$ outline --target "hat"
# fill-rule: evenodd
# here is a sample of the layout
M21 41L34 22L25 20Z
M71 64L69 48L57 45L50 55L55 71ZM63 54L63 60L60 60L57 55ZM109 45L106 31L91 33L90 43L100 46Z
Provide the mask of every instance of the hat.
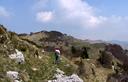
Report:
M55 53L56 52L60 54L60 50L59 49L55 49Z

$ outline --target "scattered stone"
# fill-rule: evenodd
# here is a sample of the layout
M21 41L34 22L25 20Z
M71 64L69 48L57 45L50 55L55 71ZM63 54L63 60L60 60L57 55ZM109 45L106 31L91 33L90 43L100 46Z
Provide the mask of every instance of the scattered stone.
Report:
M42 56L39 56L39 59L42 59Z
M16 82L21 82L23 81L15 80L13 81Z
M79 78L79 76L75 74L70 75L72 76L66 76L60 77L54 80L50 80L47 82L83 82L83 80Z
M33 67L32 69L33 71L37 71L38 69Z
M56 72L60 74L64 74L63 70L62 72L58 67L56 70Z
M21 52L16 49L15 51L17 52L8 56L10 57L8 58L16 60L17 63L24 63L25 62L24 57L25 56L21 53L23 52Z
M69 64L67 64L63 66L67 67L71 67L70 66Z
M21 82L17 80L19 79L19 73L15 71L8 71L6 74L8 75L6 76L12 80L14 80L14 82Z

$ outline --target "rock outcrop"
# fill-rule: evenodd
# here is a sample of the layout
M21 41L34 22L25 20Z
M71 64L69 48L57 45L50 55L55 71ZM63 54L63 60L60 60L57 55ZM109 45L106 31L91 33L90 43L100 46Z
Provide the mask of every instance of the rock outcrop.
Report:
M17 63L22 64L25 62L24 56L22 52L21 52L16 49L15 48L16 53L9 55L9 58L16 60Z
M78 75L74 74L73 74L69 76L64 75L64 72L57 68L56 72L58 73L55 74L55 78L57 79L53 80L49 80L48 82L83 82L83 81Z
M20 77L19 79L19 73L16 71L7 71L6 76L7 74L8 79L9 78L14 82L21 82L19 81Z

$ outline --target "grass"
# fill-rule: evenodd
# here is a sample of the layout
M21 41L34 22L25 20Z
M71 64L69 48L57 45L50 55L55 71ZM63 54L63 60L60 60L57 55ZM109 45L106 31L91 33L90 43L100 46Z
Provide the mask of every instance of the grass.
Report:
M8 58L9 57L4 57L1 53L0 58L1 62L0 63L0 74L3 74L5 76L7 71L16 71L21 72L19 73L25 72L30 76L29 79L33 81L31 82L38 82L38 80L44 81L43 80L52 78L53 75L55 70L55 66L49 61L50 58L49 57L45 57L45 56L40 60L37 58L32 57L30 58L25 58L25 63L20 65L15 62L15 61ZM32 68L33 67L34 67L38 69L37 71L33 71ZM2 79L1 77L0 79ZM46 59L47 58L49 59Z
M66 58L63 56L61 56L61 59L60 64L56 64L56 68L58 68L63 71L64 71L66 75L72 75L70 74L76 73L76 69L75 65L70 62L72 61L70 61ZM50 61L54 63L55 57L54 58L54 53L51 53L50 55L52 60Z
M24 64L20 64L20 65L13 60L12 60L7 57L5 57L2 53L0 56L0 61L1 59L0 66L0 74L3 74L3 76L6 76L6 72L9 71L18 71L20 74L21 79L22 77L23 82L43 82L48 80L49 79L53 79L53 77L55 73L56 68L58 68L65 72L66 75L70 75L74 72L74 68L73 67L70 63L70 62L65 59L67 58L62 57L62 59L61 63L57 65L55 64L54 63L54 57L53 53L48 53L47 55L43 55L42 59L34 58L32 55L30 56L29 52L25 51L27 52L24 52L25 59L25 63ZM1 81L6 82L6 81L9 82L8 79L9 78L3 77L5 78L0 78ZM31 68L37 68L37 70L35 71ZM68 64L69 64L69 66L65 66ZM41 53L40 55L42 55Z
M48 82L46 81L50 79L54 79L54 77L53 77L55 73L56 68L58 68L63 71L64 71L66 75L70 75L74 73L77 73L77 65L73 64L73 61L71 61L63 56L61 56L62 60L61 60L60 64L54 64L54 60L55 60L53 52L47 52L47 54L43 55L41 52L41 47L35 44L36 43L40 43L38 39L42 38L42 34L40 34L40 38L38 35L34 36L32 36L32 38L29 38L30 40L21 39L22 38L18 37L16 33L11 32L9 33L8 34L9 40L8 42L4 44L7 46L7 49L3 47L2 46L1 48L2 44L0 44L0 82L11 82L9 78L6 77L6 72L9 71L18 71L20 74L20 76L23 81L24 82ZM104 48L104 44L90 44L87 42L82 42L79 40L73 41L73 43L71 39L71 41L70 46L66 47L63 45L65 47L62 47L66 50L64 54L70 56L70 52L69 54L66 54L66 51L70 51L70 47L71 45L79 47L88 47L90 48L88 51L90 59L93 61L97 59L98 59L99 55L99 49L100 49ZM7 50L11 50L9 49L17 49L23 52L23 53L25 57L25 63L20 65L15 62L15 61L10 59L8 56L10 53L8 52L7 54ZM97 71L98 75L97 74L98 79L91 77L87 80L91 79L94 81L85 81L88 82L100 82L99 78L106 77L109 72L111 72L111 70L106 71L106 69L101 69L99 68L94 69ZM35 48L39 50L39 55L42 56L42 59L36 58L35 59L34 55ZM85 69L87 69L91 63L91 62L86 61L83 63L88 63L86 64L85 65ZM35 68L38 70L33 70L33 68ZM82 76L86 79L86 76ZM34 48L33 46L35 46L36 47ZM32 39L32 42L31 40ZM70 39L69 40L70 42Z

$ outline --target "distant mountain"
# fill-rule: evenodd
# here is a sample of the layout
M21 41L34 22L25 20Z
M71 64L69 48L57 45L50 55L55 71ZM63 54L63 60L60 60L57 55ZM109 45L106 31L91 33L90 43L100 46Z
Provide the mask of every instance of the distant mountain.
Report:
M100 43L108 43L106 41L100 40L91 40L87 39L83 41L87 42L91 44Z
M124 49L128 49L128 42L126 41L113 40L112 41L108 41L113 44L117 44L121 45Z
M128 42L126 41L113 40L109 41L97 40L91 40L87 39L83 41L87 42L91 44L100 43L110 44L109 43L113 44L117 44L121 46L122 46L123 49L128 49Z

